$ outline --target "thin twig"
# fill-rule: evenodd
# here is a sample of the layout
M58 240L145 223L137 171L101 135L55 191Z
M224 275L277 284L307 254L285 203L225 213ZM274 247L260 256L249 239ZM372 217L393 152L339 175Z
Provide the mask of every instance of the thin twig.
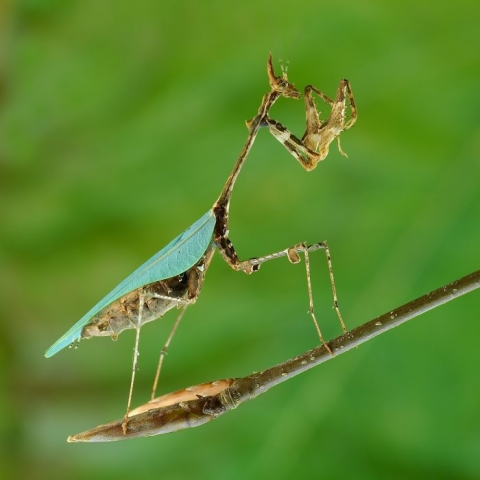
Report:
M333 358L323 344L322 345L264 371L241 378L224 380L200 385L166 395L148 403L130 413L127 434L122 433L122 419L67 438L69 442L99 442L120 440L162 434L200 425L209 421L270 389L270 388L311 368ZM328 342L330 348L338 355L343 353L419 315L480 287L480 270L479 270L378 317Z

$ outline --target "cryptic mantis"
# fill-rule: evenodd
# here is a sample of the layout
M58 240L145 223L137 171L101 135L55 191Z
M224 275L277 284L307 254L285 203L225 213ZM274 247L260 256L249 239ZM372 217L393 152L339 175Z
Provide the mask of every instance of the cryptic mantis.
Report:
M241 261L229 239L229 205L234 186L260 128L267 127L270 131L300 163L308 171L314 169L319 161L326 158L330 143L337 137L340 152L345 155L340 146L339 135L355 123L357 112L349 82L345 79L340 82L334 101L312 86L307 86L304 93L306 112L306 130L301 141L278 122L269 117L269 110L280 97L299 99L300 93L288 79L285 71L280 77L275 74L271 54L266 62L270 91L264 95L257 114L252 120L247 121L248 135L246 142L218 198L210 210L130 275L91 309L46 351L45 356L49 358L65 347L78 343L80 339L98 336L110 336L115 339L123 330L132 328L136 330L132 372L126 413L122 429L127 432L129 415L138 360L140 331L143 324L162 317L167 311L175 307L181 310L160 356L152 393L154 398L163 359L172 337L187 307L197 301L211 260L216 249L232 269L250 274L259 270L264 262L286 256L291 263L298 263L302 252L305 257L309 303L309 311L320 339L329 352L333 353L323 337L314 312L310 274L309 253L322 248L326 254L335 309L343 330L346 328L339 309L329 248L325 242L308 245L303 242L274 253ZM313 91L331 107L331 114L325 122L320 121L313 97ZM346 120L346 108L350 107L350 118Z

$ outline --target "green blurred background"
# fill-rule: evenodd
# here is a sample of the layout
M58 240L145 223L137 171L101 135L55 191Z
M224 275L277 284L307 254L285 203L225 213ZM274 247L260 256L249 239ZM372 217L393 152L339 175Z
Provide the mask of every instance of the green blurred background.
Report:
M66 436L123 416L126 401L134 336L132 331L122 334L117 342L97 338L45 360L42 353L120 280L205 212L217 197L246 138L245 120L253 116L268 88L265 69L268 53L289 62L289 77L299 88L311 83L333 97L341 77L351 81L360 114L356 126L341 137L346 160L333 144L328 160L308 175L265 130L261 132L235 190L231 210L231 237L242 258L269 253L298 242L328 240L331 247L341 307L350 328L478 268L480 236L480 6L477 0L450 2L380 2L263 1L157 2L26 0L1 6L0 282L1 354L1 468L6 477L29 478L198 478L480 478L480 393L478 387L478 292L462 298L292 380L206 426L169 435L111 444L66 444ZM275 364L318 344L308 315L304 267L276 261L250 277L231 271L219 256L214 259L199 301L186 315L168 355L159 394L217 378L242 376ZM172 314L144 328L134 404L143 403L148 397L158 354L176 315ZM333 313L324 256L321 252L312 258L316 310L327 338L341 333ZM282 100L271 113L300 136L304 130L303 103Z

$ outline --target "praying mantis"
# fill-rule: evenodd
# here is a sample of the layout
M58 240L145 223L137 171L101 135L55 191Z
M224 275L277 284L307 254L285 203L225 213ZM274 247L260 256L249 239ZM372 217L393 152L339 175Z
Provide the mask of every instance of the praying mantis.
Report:
M357 111L349 80L341 80L334 101L311 85L305 87L306 131L300 140L281 124L269 117L269 110L280 97L299 99L301 94L289 80L285 70L279 77L275 74L271 53L266 64L270 91L264 95L256 117L246 122L249 136L218 198L210 210L130 275L92 308L45 352L45 357L51 357L67 346L76 345L83 338L98 336L109 336L115 339L125 329L136 329L131 379L123 430L126 434L139 355L139 343L141 327L146 323L162 317L166 312L176 307L180 312L164 347L161 352L152 392L154 399L164 355L187 307L195 303L201 291L206 272L216 249L232 269L250 274L259 270L262 264L270 260L285 257L292 263L299 263L301 253L305 258L310 313L320 340L333 356L332 351L323 337L314 312L310 273L309 253L321 249L325 250L332 290L335 310L344 332L346 328L339 308L329 247L325 241L309 245L303 242L274 253L241 261L232 243L229 239L229 204L236 181L260 129L267 127L271 133L299 162L305 170L312 171L328 154L330 144L337 138L340 153L345 154L340 146L340 134L354 125L357 117ZM313 96L314 92L331 107L331 113L327 120L321 122ZM348 107L351 113L348 119L346 113Z

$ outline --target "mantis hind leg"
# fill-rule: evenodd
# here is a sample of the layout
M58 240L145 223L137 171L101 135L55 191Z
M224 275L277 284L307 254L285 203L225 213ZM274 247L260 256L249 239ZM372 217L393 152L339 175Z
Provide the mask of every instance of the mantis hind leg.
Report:
M181 309L166 341L161 351L153 385L152 390L151 396L151 400L154 400L155 397L161 370L163 363L165 357L168 352L168 348L179 325L182 319L188 305L184 305Z
M127 433L128 423L128 419L131 407L136 372L138 368L139 342L144 310L147 301L151 298L167 299L170 301L175 301L178 306L183 306L183 307L169 336L160 356L160 360L155 379L154 386L154 393L157 385L161 367L166 352L186 308L191 302L191 300L179 299L175 299L161 295L153 294L149 292L139 293L139 305L137 321L135 324L136 333L132 367L132 372L126 412L122 426L123 432L125 435Z
M123 424L122 423L123 434L126 435L127 431L128 420L128 416L130 411L136 372L137 371L139 351L139 341L142 322L142 318L143 310L145 303L145 296L147 296L143 293L139 295L139 309L137 318L135 344L133 358L132 373L126 412Z

